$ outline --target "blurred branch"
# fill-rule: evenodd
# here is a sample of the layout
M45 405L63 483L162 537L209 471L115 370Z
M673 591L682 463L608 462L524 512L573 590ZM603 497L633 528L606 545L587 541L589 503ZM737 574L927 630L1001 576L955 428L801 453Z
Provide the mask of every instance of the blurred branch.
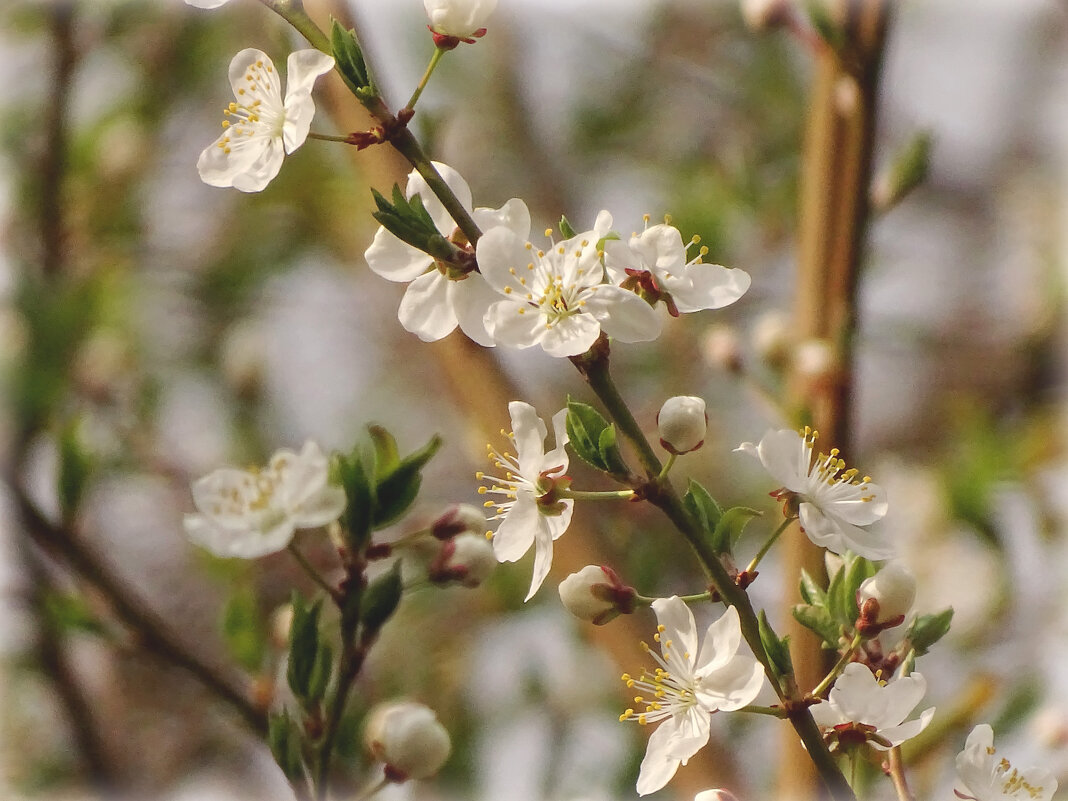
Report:
M36 508L16 483L11 483L25 532L35 542L51 554L58 555L70 568L100 591L119 618L137 634L140 642L149 651L164 660L189 672L208 690L235 709L252 729L263 736L267 730L267 713L252 700L250 693L222 669L209 663L193 651L174 634L167 622L150 609L100 557L93 549L73 532L52 524Z
M868 219L879 76L891 4L886 0L839 0L832 12L843 36L839 50L824 48L818 56L810 101L801 169L798 289L795 301L795 333L798 341L818 339L828 342L836 354L835 365L825 380L807 382L794 378L791 401L800 421L819 429L824 450L835 447L850 455L857 283ZM798 801L818 797L821 786L809 759L790 732L784 739L779 792ZM816 635L795 622L787 611L797 681L803 689L814 686L825 672L827 656ZM791 584L784 593L787 610L797 602L796 578L804 568L810 575L826 577L822 551L799 534L784 539L784 575Z

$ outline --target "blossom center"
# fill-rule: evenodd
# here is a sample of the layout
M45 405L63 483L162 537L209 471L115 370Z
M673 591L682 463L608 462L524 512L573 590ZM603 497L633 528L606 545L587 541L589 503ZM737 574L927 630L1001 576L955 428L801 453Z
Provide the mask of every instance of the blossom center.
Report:
M281 136L285 120L284 111L263 103L263 97L272 98L279 94L272 64L259 60L249 65L244 77L245 85L236 90L237 100L231 103L224 109L222 127L228 131L219 141L217 146L227 154L231 153L231 145L239 141L241 137L251 138L257 135Z
M532 257L524 268L509 267L509 272L519 287L508 286L504 294L512 295L515 290L520 289L524 301L517 312L523 315L531 306L544 316L545 327L549 328L575 314L580 313L586 302L585 297L592 289L584 279L588 270L577 265L590 243L584 239L577 249L569 254L564 244L554 245L548 253L540 250L534 252L532 243L525 244Z
M490 482L488 486L479 487L478 494L502 496L503 500L488 500L483 504L485 508L494 508L496 513L490 520L504 519L521 496L527 496L535 502L540 513L547 516L555 516L563 513L566 507L562 499L562 494L570 485L570 478L558 474L564 469L563 465L548 468L533 475L531 470L525 470L517 456L507 452L502 453L487 443L487 456L497 469L504 471L503 476L493 476L480 471L476 473L476 480ZM501 432L513 440L514 433Z
M831 487L856 487L861 493L859 500L870 503L875 497L870 488L871 476L860 476L860 472L855 468L846 468L846 462L839 457L840 452L838 448L832 448L828 454L821 452L813 459L813 446L819 435L817 431L807 426L799 431L809 464L808 481L813 496L825 493Z
M662 639L665 628L661 623L654 638L660 644L663 655L658 654L645 642L640 642L641 648L659 664L651 673L643 668L638 678L625 673L621 678L629 689L636 689L645 695L636 695L632 701L643 708L627 708L619 717L620 721L632 720L644 725L682 714L697 703L693 676L682 676L671 672L669 663L674 645L672 639ZM684 663L689 663L690 653L682 654Z

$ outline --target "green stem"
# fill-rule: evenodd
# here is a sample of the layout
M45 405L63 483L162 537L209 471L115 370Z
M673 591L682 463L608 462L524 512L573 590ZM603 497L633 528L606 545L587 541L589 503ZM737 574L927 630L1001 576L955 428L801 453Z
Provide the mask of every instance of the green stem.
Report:
M559 497L575 500L629 500L635 498L635 492L629 489L628 490L612 491L591 491L563 490L558 493Z
M658 481L664 481L677 460L677 454L671 453L665 463L657 478Z
M414 109L417 102L443 55L446 51L436 47L423 76L406 105L406 109Z
M349 138L345 136L330 135L315 133L317 132L309 132L307 136L308 139L314 139L324 141L347 143L349 142Z
M766 555L777 540L793 521L793 518L786 518L783 522L769 538L751 561L746 568L746 573L751 573L755 571L760 562Z
M712 599L712 594L708 591L700 593L688 595L676 596L685 603L695 603L709 601ZM634 600L639 604L645 606L649 606L658 599L640 595L636 595Z
M740 712L744 712L775 717L785 719L789 716L786 710L780 707L770 707L764 706L750 705L737 710Z
M650 480L640 487L647 500L660 508L687 540L701 561L721 599L738 611L742 635L759 661L787 712L787 716L805 746L812 761L835 801L856 801L856 797L825 745L820 730L796 689L791 676L778 676L761 642L757 615L746 592L734 583L698 524L691 518L671 483L657 481L662 465L612 380L609 371L609 347L607 339L603 335L588 352L570 358L600 400L621 433L633 447Z
M858 633L854 637L850 645L831 670L817 686L812 690L811 695L815 697L822 697L828 688L851 661L852 657L864 638Z
M340 597L339 591L330 585L307 559L292 541L287 549L302 569L314 583L322 589L334 600L338 601Z
M317 49L329 55L333 55L333 49L329 38L308 15L304 9L302 0L259 0L262 4L285 19Z

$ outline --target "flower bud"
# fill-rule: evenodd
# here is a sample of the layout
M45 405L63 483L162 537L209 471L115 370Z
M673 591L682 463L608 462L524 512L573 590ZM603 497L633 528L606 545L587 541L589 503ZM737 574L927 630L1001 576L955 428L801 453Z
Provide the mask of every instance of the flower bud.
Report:
M365 742L373 757L384 764L387 779L396 782L427 778L437 773L448 757L451 749L450 736L431 709L419 703L408 701L398 701L377 705L369 714L365 728Z
M762 314L757 320L750 334L752 347L763 361L770 367L780 371L786 364L789 359L793 343L790 322L786 315L776 310Z
M581 570L568 576L559 584L559 592L563 605L577 618L592 622L596 625L603 625L621 614L628 614L633 611L636 592L633 588L624 585L617 574L606 566L588 565Z
M462 40L470 43L471 37L479 37L485 34L485 23L496 7L498 0L424 0L424 6L430 21L430 29L436 36L459 41L443 49L451 49Z
M883 629L896 626L903 622L906 614L910 611L915 599L917 583L915 577L910 570L900 563L893 563L883 567L876 575L865 580L860 586L857 592L857 602L860 609L860 618L858 622L858 630L863 634L874 634Z
M708 362L712 365L727 372L736 373L741 371L743 365L742 356L737 334L732 326L720 324L710 327L703 338L703 352Z
M792 8L790 0L740 0L740 9L745 23L750 30L761 31L783 23L789 19Z
M431 582L441 584L457 582L468 588L477 587L491 575L497 564L497 560L490 542L482 533L465 532L442 543L438 554L428 567L428 577Z
M737 801L736 797L728 791L723 789L704 790L695 796L694 801Z
M487 529L487 522L484 512L476 506L461 503L452 505L433 522L430 527L430 532L437 540L446 540L464 533L472 533L483 537Z
M707 426L707 418L704 399L693 396L678 396L667 399L657 416L657 421L661 445L672 454L683 454L697 449L703 444Z

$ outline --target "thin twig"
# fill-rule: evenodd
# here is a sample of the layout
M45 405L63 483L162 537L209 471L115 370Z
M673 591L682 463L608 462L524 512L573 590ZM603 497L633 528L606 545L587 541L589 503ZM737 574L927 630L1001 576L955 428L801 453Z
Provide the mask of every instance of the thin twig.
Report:
M907 784L901 752L900 746L895 746L888 751L888 758L889 774L895 788L899 801L917 801L911 791Z

